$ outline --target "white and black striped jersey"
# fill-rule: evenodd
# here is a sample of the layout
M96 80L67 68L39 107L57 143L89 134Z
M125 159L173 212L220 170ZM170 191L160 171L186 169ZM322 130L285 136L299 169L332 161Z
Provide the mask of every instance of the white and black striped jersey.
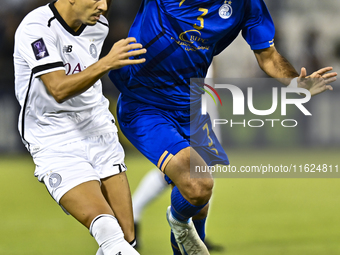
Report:
M80 72L97 61L104 41L108 33L108 23L105 17L101 16L98 22L93 26L82 25L77 32L71 29L62 18L55 7L53 2L30 12L23 20L16 31L15 38L14 60L15 74L15 94L21 106L18 127L24 143L30 153L57 143L63 143L89 136L117 131L112 114L108 110L108 100L102 95L102 85L100 79L85 92L62 103L57 103L49 93L42 81L39 77L44 74L62 69L69 75Z

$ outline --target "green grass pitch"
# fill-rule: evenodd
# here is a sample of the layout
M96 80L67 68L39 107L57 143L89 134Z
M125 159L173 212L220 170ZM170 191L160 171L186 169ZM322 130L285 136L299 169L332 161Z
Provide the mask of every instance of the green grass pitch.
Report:
M296 179L269 178L239 179L217 178L215 182L214 195L207 227L207 235L213 242L224 245L227 250L223 253L212 253L212 255L222 254L235 255L299 255L303 254L314 255L331 255L340 254L340 179L334 178L317 179L313 178ZM85 228L71 217L66 215L52 199L43 184L39 183L33 175L34 167L30 156L0 156L0 255L94 255L98 246ZM227 151L232 163L236 165L250 165L268 163L280 165L290 161L296 164L316 163L340 164L339 150L289 150L280 152L271 150L248 151L236 150ZM169 236L170 230L165 219L165 212L169 202L169 189L145 210L141 230L142 237L140 253L150 255L170 255ZM133 192L142 176L154 166L136 152L127 153L126 160L131 189Z

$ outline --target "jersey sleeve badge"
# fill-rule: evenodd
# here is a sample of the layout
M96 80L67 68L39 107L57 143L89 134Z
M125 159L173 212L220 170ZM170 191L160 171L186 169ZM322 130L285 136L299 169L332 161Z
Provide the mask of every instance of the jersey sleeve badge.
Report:
M49 56L49 54L46 47L42 37L31 44L36 60L40 60L41 59Z
M233 12L233 10L231 6L232 1L225 1L225 2L219 9L219 16L223 19L229 19L231 16Z

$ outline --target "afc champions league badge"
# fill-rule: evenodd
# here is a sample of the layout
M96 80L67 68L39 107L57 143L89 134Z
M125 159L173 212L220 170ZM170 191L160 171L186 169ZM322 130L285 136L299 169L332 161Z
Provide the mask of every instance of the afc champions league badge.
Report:
M231 5L232 2L230 1L225 1L223 5L219 8L219 16L223 19L227 19L231 17L233 11Z
M89 50L91 55L93 58L97 58L98 55L96 46L94 46L96 45L92 43L90 46Z

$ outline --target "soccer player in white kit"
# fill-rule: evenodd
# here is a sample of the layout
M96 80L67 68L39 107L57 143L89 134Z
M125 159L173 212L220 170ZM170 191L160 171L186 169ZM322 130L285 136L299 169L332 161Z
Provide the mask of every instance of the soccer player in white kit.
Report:
M99 60L99 56L104 40L108 33L108 22L103 15L107 10L110 1L104 0L59 0L45 6L35 9L24 18L16 31L14 55L15 77L15 92L21 107L18 126L23 143L31 154L36 165L35 174L39 181L44 182L51 195L61 207L88 228L100 247L97 254L139 254L132 247L134 240L134 230L130 190L125 172L124 151L118 140L114 118L108 109L109 101L103 96L100 78L108 71L132 64L137 64L145 62L144 58L129 59L130 57L139 56L147 51L133 38L123 39L116 43L108 54Z

